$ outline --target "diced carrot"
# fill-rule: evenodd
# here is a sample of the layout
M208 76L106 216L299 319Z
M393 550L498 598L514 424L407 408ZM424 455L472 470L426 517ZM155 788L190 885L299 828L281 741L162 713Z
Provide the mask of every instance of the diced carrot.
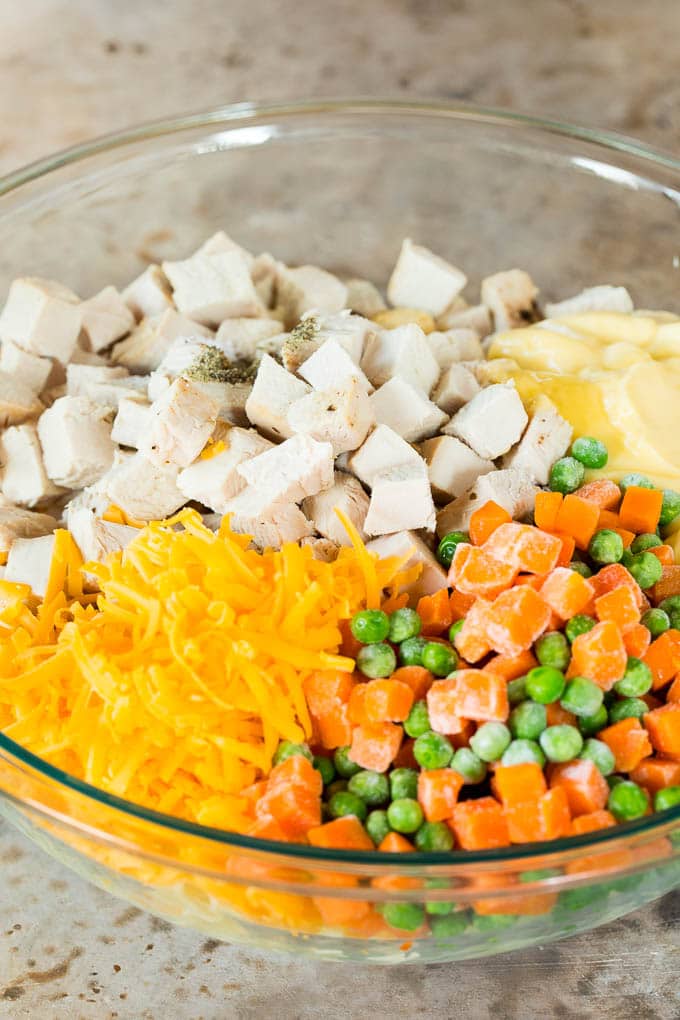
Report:
M603 809L607 802L610 790L606 780L593 761L586 759L579 759L572 761L553 765L550 770L550 788L562 787L565 792L571 814L575 816L586 814Z
M436 681L428 694L428 708L430 695L439 684L453 684L450 690L455 716L460 719L471 719L477 721L505 721L509 714L509 706L507 694L507 683L503 678L485 670L473 669L459 669L450 680Z
M562 707L559 702L553 702L545 705L547 726L560 725L577 725L577 720L575 715Z
M590 579L595 591L595 596L598 597L622 585L628 585L634 593L639 607L643 607L644 597L642 591L636 581L625 567L620 562L606 566L601 569Z
M432 822L446 820L452 818L460 790L464 782L463 777L453 769L447 768L426 770L420 772L418 780L418 799L427 820Z
M366 900L353 899L348 897L326 897L314 896L313 901L320 914L324 925L331 927L342 927L350 925L367 917L372 911L372 905ZM346 881L331 884L345 885L351 887L358 885L358 880L352 876L342 876ZM329 884L327 872L324 876L325 884Z
M278 786L286 787L292 785L298 785L306 787L316 794L320 795L322 791L322 780L319 772L313 766L309 759L303 755L299 754L287 758L270 771L267 781L268 789L272 789Z
M616 763L616 770L622 772L630 772L638 766L641 761L652 754L652 746L647 732L636 718L625 718L599 732L598 738L606 743L614 755ZM649 713L644 717L646 721L653 713Z
M380 852L394 853L413 852L415 848L411 842L402 835L396 832L389 832L377 847Z
M409 685L401 681L390 678L372 680L367 683L363 706L365 713L370 723L395 722L403 722L408 716L414 701L413 691Z
M350 742L353 728L349 716L349 704L338 704L336 708L329 710L325 715L315 715L310 712L315 731L323 747L330 750L345 746Z
M350 723L354 726L368 724L370 721L366 713L365 704L365 699L368 685L367 682L359 682L353 689L349 701L347 713ZM351 740L351 735L344 745L337 746L346 746Z
M564 869L567 874L589 874L599 881L599 876L606 872L619 872L631 866L634 861L633 851L629 849L624 849L609 852L583 856L568 862Z
M571 825L571 817L565 792L557 787L547 792L537 799L511 805L504 808L511 842L516 843L534 842L558 838L569 833Z
M675 595L680 594L680 565L673 565L671 566L663 566L662 578L651 590L651 595L653 603L658 605L665 598Z
M573 536L558 532L552 532L553 536L560 539L561 547L556 566L566 567L570 564L573 558L576 544Z
M348 703L353 689L357 681L352 673L328 670L318 670L306 677L304 681L304 692L309 710L314 714L323 714L332 709L339 703Z
M428 670L421 666L404 666L398 668L392 675L391 679L408 685L413 693L413 700L417 701L424 698L434 679L433 674Z
M659 754L674 758L680 758L680 703L672 702L650 712L643 716L644 724L654 748Z
M355 660L363 644L357 640L352 633L349 620L342 620L339 624L342 640L339 653Z
M483 545L484 552L503 563L511 563L518 571L536 574L545 574L555 567L561 550L561 541L554 536L529 525L510 522L499 526Z
M288 785L279 784L269 787L267 792L258 803L257 810L258 816L270 814L288 836L293 837L307 833L309 829L319 825L321 820L321 801L320 792L316 792L308 786L295 783Z
M621 539L624 547L624 549L628 549L632 544L636 536L634 532L619 527L619 528L614 529Z
M528 762L515 765L505 766L500 765L495 768L491 786L494 794L506 808L510 806L532 800L536 801L548 790L544 774L540 764L533 762Z
M619 514L610 510L604 509L600 511L598 522L598 530L605 529L615 530L620 527L620 521Z
M675 559L673 550L671 546L664 544L649 548L647 551L658 558L662 565L666 567L673 566L675 563Z
M515 655L496 655L488 664L488 669L495 674L501 676L508 681L515 679L525 674L538 665L536 658L530 650L524 650Z
M623 635L640 622L640 613L634 593L629 586L621 586L595 599L595 614L600 621L610 620L618 627Z
M456 548L448 576L449 585L458 589L465 594L475 595L487 598L493 598L511 586L518 571L512 564L502 563L489 556L480 548L462 542Z
M415 743L414 739L409 738L404 740L393 762L394 767L399 768L412 768L417 770L419 767L413 752L413 748Z
M484 505L473 512L470 518L468 533L473 544L480 547L499 526L512 520L511 515L502 507L490 499Z
M358 818L353 815L347 815L311 829L306 833L310 845L317 847L340 849L373 850L374 846L373 842Z
M549 532L553 532L556 527L557 516L563 500L562 494L558 492L548 492L540 491L536 493L534 509L534 520L537 528Z
M663 500L663 492L658 489L649 489L636 486L629 486L624 494L619 511L620 523L622 527L637 533L653 533L658 526Z
M548 575L537 575L520 573L515 580L514 586L528 585L536 591L539 591L547 576Z
M680 670L680 631L671 628L660 635L651 643L643 658L653 674L652 690L657 690L670 681Z
M577 490L576 495L593 503L602 509L606 509L611 510L618 506L621 496L621 491L618 485L614 482L608 479L597 479L587 483Z
M381 772L386 771L398 753L403 737L403 730L401 726L388 722L383 723L367 724L356 727L353 732L349 755L350 759L365 769Z
M457 804L454 810L453 819L449 822L458 843L463 849L474 850L508 846L510 842L507 823L502 806L492 797L485 797L466 801Z
M452 618L452 622L462 619L464 619L476 601L476 596L464 594L454 588L449 597L449 602Z
M599 509L595 504L574 494L568 494L564 499L558 512L554 530L573 535L577 547L582 550L587 549L589 542L597 528Z
M577 835L599 830L599 829L613 826L617 823L614 817L608 810L600 810L581 815L573 819L572 824L572 834Z
M462 720L458 715L455 693L458 681L457 674L453 677L434 681L427 694L427 703L430 725L434 731L443 734L454 734L462 730Z
M493 649L499 654L514 656L529 649L548 627L551 619L551 611L546 601L527 584L510 589L498 596L493 604L487 625L487 637Z
M592 599L594 591L593 586L589 580L567 567L558 567L549 573L540 589L540 596L547 604L562 620L566 620L583 611Z
M487 636L487 628L492 608L492 602L479 598L470 609L465 618L461 629L455 639L455 646L458 652L469 662L476 662L488 654L491 649Z
M630 773L630 778L647 789L651 794L668 786L680 785L680 761L658 757L650 757L641 761Z
M666 693L666 701L670 703L673 702L680 702L680 674L678 674L673 681L673 682Z
M649 630L643 624L639 623L629 629L623 636L624 644L628 655L637 658L642 658L649 647L651 640L651 635Z
M422 596L417 603L417 611L422 621L422 634L427 635L434 635L441 634L449 628L453 622L453 618L451 610L448 589L444 587L434 594Z
M580 675L592 679L605 691L610 690L616 682L624 676L628 658L621 633L613 622L605 621L597 624L589 632L579 635L572 643L572 657L569 670L569 676Z

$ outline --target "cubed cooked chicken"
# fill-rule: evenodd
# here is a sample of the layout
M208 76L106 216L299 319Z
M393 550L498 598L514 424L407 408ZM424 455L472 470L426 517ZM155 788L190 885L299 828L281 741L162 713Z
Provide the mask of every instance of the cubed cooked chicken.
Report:
M49 515L11 506L0 506L0 552L7 553L17 539L32 538L51 534L57 527L57 522L55 518Z
M182 313L204 325L216 327L227 318L258 316L263 310L250 274L250 268L247 261L239 251L230 250L211 253L200 252L183 261L163 263L163 271L172 285L174 303Z
M224 513L227 502L244 489L247 483L236 469L240 464L253 458L271 448L273 444L258 434L255 429L235 428L230 429L225 438L221 441L225 448L220 452L206 459L199 459L181 471L177 478L177 485L186 498L200 503L218 513Z
M467 531L472 513L491 499L502 507L515 519L522 519L533 507L537 488L533 481L529 472L520 468L511 468L482 474L468 491L445 506L437 515L437 533L441 536L456 530Z
M419 448L426 462L430 482L434 498L440 502L448 502L463 494L472 486L479 476L496 470L493 461L482 458L457 438L445 435L426 440Z
M481 457L487 459L494 459L506 453L520 438L528 421L528 417L520 397L514 385L496 384L482 390L455 414L444 431L464 441Z
M347 288L347 296L346 301L347 307L356 313L369 319L387 307L381 294L374 284L365 279L353 277L344 281Z
M424 463L418 452L389 426L380 424L371 433L359 449L348 458L348 470L354 474L370 489L377 473L406 464L417 464L424 472Z
M295 433L308 435L319 441L331 442L335 456L355 450L362 444L375 420L369 397L361 383L356 378L343 388L313 391L292 404L288 414L288 422Z
M111 439L120 446L137 449L142 441L150 426L150 404L147 400L131 397L125 397L119 401L117 413L113 423Z
M539 485L547 485L551 466L567 452L572 438L572 426L561 416L552 402L546 397L539 397L535 404L530 422L517 446L507 454L503 460L503 468L521 468L529 472L534 482Z
M84 507L75 506L66 513L66 524L78 547L85 562L103 562L108 555L122 550L139 535L139 529L99 519L92 511Z
M467 279L464 273L426 248L415 244L409 239L405 239L396 265L388 284L387 295L392 305L423 309L435 316L441 315L449 307L465 286Z
M276 441L293 435L293 431L288 421L288 412L295 402L310 392L310 388L306 383L289 373L270 356L265 355L260 362L255 380L245 407L248 420L266 436Z
M478 334L473 329L461 328L442 332L434 331L428 334L426 338L429 347L438 364L439 368L443 372L454 364L462 362L473 361L483 358L484 354Z
M485 278L481 285L481 298L492 314L495 332L523 326L540 318L537 308L538 289L527 272L517 269L510 269Z
M170 285L160 266L156 264L151 264L134 280L125 289L122 293L123 300L138 321L145 317L157 316L174 307Z
M341 521L336 513L336 509L340 510L354 526L360 535L365 538L364 525L369 505L369 499L359 481L351 475L336 471L333 485L314 496L306 498L302 504L302 509L307 518L312 522L317 532L338 545L350 546L351 542Z
M559 302L546 304L545 308L546 318L552 318L580 314L597 311L628 313L633 311L633 301L629 292L624 286L600 285L584 289L579 294Z
M4 579L16 583L26 584L37 598L44 598L47 591L51 569L55 539L55 534L47 534L33 538L18 538L12 543L8 556Z
M36 355L54 358L65 365L70 359L76 346L82 323L82 313L78 296L67 288L53 281L32 277L15 279L11 285L7 301L0 316L0 339L13 341L26 350Z
M436 593L447 586L447 575L432 551L419 535L413 531L402 531L374 539L366 545L369 550L382 558L396 557L400 559L408 557L404 565L404 569L417 564L421 566L421 573L408 592L410 605L415 607L420 597Z
M380 472L374 477L368 513L364 523L364 529L368 535L380 535L404 530L423 529L434 531L436 519L435 510L428 476L418 465L405 464Z
M397 376L416 386L428 395L439 378L440 370L438 363L429 346L425 335L418 325L411 323L393 329L381 330L375 333L368 339L361 364L362 369L372 384L377 387Z
M38 433L43 452L45 469L49 478L57 485L68 488L79 488L87 486L99 479L113 465L115 446L111 438L111 417L107 409L86 397L74 396L64 396L55 401L38 419Z
M480 392L480 387L474 374L463 364L453 364L444 371L432 395L433 402L448 415L454 414Z
M306 497L315 495L333 484L333 450L330 443L317 441L307 435L297 435L239 465L236 469L248 485L268 496L272 503L277 502L297 503Z
M234 532L251 535L254 542L261 548L271 547L278 548L285 542L296 542L313 534L314 527L295 503L272 501L268 494L253 488L244 490L226 504L225 513L229 515L230 526Z
M2 494L12 504L32 508L59 494L60 490L47 476L37 430L34 424L25 424L6 429L0 437L0 457L2 465Z
M228 318L220 325L215 338L225 354L232 362L249 362L255 359L262 348L262 342L279 336L283 344L282 326L279 320L268 318ZM277 350L280 345L276 344Z
M276 278L276 292L277 306L286 325L290 328L297 323L304 313L311 310L329 314L339 312L347 306L347 287L336 277L319 267L308 265L292 268L279 265Z
M212 332L204 326L170 308L159 314L143 319L127 338L116 344L112 352L113 361L136 373L149 373L159 368L178 338L191 338L212 337Z
M142 440L139 447L140 452L155 463L171 463L186 468L201 452L210 438L218 418L219 404L206 391L202 385L180 376L173 382L162 396L151 405L149 430Z
M103 351L116 341L127 335L135 325L135 316L116 288L112 286L107 286L91 298L81 304L82 323L81 327L89 349L94 352Z
M34 395L39 395L46 386L54 364L49 359L28 352L12 341L4 340L0 346L0 373L7 376L11 376L22 386L31 391Z
M396 375L379 388L370 398L377 423L387 425L407 442L418 442L433 435L441 429L449 417L419 389Z
M372 392L373 387L362 370L345 347L334 338L329 338L298 368L298 374L316 390L325 390L335 387L342 387L357 379L368 392Z
M90 495L91 499L100 510L111 504L120 507L129 517L140 521L161 520L173 514L185 504L186 498L177 485L178 465L171 463L153 463L139 452L126 458L100 479Z
M0 426L15 425L36 418L44 408L32 387L15 376L0 370Z

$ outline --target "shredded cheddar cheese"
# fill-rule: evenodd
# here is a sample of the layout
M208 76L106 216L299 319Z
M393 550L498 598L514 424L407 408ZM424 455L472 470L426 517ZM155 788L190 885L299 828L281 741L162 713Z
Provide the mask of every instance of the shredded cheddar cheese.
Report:
M272 756L280 740L303 741L312 735L303 689L305 678L315 670L353 671L354 661L338 653L341 642L340 622L365 605L374 605L385 588L393 593L411 577L401 560L380 560L367 553L358 535L349 530L355 546L343 549L332 564L315 560L310 549L291 543L261 554L249 547L249 537L231 533L226 519L217 535L207 529L196 511L184 510L168 521L147 525L124 552L84 567L99 580L98 596L82 595L80 557L68 531L56 531L47 598L38 605L23 585L6 585L0 592L0 727L9 736L68 772L121 797L201 823L239 830L250 825L241 791L270 770Z
M210 439L199 456L201 460L209 460L215 457L227 448L223 440L219 440L215 441Z

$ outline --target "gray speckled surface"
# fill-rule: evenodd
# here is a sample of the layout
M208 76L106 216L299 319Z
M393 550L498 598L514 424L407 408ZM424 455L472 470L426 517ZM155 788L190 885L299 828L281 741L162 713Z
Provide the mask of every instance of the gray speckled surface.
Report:
M233 0L116 0L115 5L101 0L6 0L0 6L0 169L6 170L62 146L139 120L236 99L358 94L427 95L501 105L629 132L671 150L678 148L680 123L676 41L680 35L680 5L672 0L601 0L596 4L571 0L350 0L322 4L308 0L238 3ZM420 1015L507 1020L676 1020L680 1015L676 973L680 961L679 892L610 926L558 944L466 964L378 969L269 958L210 941L129 908L68 873L0 822L0 1017L9 1020L207 1020L260 1018L274 1012L283 1020L307 1020L323 1012L337 1020L367 1015L379 1020Z

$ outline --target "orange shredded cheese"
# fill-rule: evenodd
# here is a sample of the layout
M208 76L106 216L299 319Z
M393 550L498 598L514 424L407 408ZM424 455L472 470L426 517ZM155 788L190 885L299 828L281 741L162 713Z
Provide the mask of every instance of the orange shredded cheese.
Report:
M304 680L315 670L353 671L354 660L338 654L341 642L340 622L402 582L401 560L380 560L368 553L357 534L332 564L313 559L312 550L292 543L260 554L249 547L249 537L231 533L226 520L217 535L207 529L196 511L185 509L168 521L148 524L123 552L84 567L100 581L96 602L82 593L80 556L68 531L56 531L47 598L38 605L22 585L6 585L0 591L0 726L8 736L65 770L121 797L198 822L240 830L251 824L241 791L270 770L272 755L281 739L303 741L312 735L304 694Z
M210 438L200 455L200 460L209 460L215 457L226 449L225 442L221 440L215 441Z

